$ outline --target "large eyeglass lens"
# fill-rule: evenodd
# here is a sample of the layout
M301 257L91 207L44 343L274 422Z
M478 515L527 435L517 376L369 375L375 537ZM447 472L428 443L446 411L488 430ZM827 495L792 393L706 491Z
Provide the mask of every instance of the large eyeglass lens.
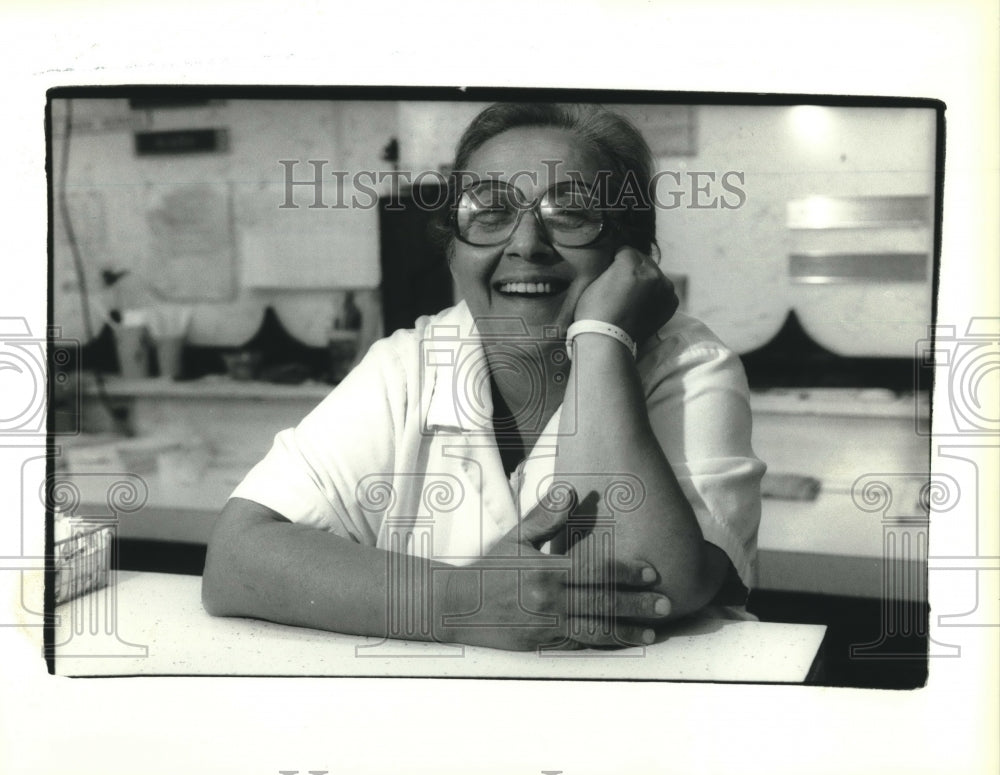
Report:
M600 210L593 207L586 193L574 188L552 189L544 195L540 203L540 213L549 235L553 242L560 245L571 246L585 245L596 240L602 229L603 218Z
M468 189L464 192L458 206L457 219L459 234L461 238L473 244L484 245L499 244L507 239L514 230L520 211L525 207L515 200L513 191L509 187L485 184Z
M493 182L469 188L463 193L456 212L456 221L459 237L468 243L481 246L500 245L511 237L523 212L536 208L536 202L525 202L516 188ZM537 203L537 208L548 237L554 244L569 247L585 246L595 241L601 233L603 222L601 211L592 206L586 193L571 186L559 186L546 192Z

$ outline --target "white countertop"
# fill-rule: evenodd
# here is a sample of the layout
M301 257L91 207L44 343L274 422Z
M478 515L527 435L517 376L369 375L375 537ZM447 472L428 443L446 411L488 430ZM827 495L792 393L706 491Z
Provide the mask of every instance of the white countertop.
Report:
M771 623L704 618L679 622L653 646L616 651L510 652L486 648L356 637L253 620L209 617L200 604L200 577L119 571L116 584L57 607L55 672L73 676L148 675L272 675L586 679L794 683L805 681L827 630L824 626Z

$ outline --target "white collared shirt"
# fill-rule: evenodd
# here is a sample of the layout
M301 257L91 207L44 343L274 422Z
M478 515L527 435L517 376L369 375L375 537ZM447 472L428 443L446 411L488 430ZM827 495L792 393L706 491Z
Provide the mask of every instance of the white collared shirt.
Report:
M364 544L411 553L462 566L482 556L535 506L553 476L561 408L550 418L531 453L508 479L494 437L489 374L481 337L464 302L435 315L418 319L413 330L401 330L374 344L358 366L296 427L279 432L269 453L250 472L232 494L271 508L290 520L330 531ZM638 367L652 427L693 509L705 539L725 550L747 588L753 583L760 509L760 480L765 468L751 450L749 395L741 362L700 322L679 312L639 349ZM512 331L504 340L515 346L533 346Z

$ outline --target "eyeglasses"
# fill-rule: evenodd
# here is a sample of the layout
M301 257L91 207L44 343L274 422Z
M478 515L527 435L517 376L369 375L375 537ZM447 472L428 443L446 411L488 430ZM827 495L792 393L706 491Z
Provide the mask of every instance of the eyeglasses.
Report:
M467 244L479 247L496 246L507 242L517 229L526 211L532 213L549 243L563 247L587 247L600 239L607 223L603 210L595 206L587 190L572 181L557 184L530 201L515 187L503 181L491 180L478 182L463 190L452 212L452 223L457 238Z

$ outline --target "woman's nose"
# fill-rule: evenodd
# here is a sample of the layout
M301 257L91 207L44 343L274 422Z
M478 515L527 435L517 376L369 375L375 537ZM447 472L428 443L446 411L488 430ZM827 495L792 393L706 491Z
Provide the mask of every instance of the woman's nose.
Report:
M507 255L519 257L525 260L534 260L543 259L553 255L553 248L536 216L534 211L528 210L522 213L520 220L510 238L504 251Z

